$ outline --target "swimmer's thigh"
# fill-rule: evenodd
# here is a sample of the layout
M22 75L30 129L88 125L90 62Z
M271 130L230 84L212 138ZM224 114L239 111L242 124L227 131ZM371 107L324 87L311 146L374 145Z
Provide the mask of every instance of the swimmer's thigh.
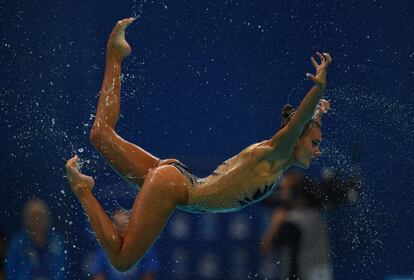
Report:
M130 220L125 229L123 244L121 250L120 257L125 258L133 264L141 258L157 238L177 205L183 205L187 203L188 197L188 187L187 182L183 175L174 167L170 165L164 165L156 168L149 173L144 183L135 200L132 210Z
M106 127L94 128L92 129L90 138L92 143L102 156L111 166L115 170L125 179L131 183L142 185L144 180L150 169L154 168L158 164L159 159L140 147L121 138L112 128Z

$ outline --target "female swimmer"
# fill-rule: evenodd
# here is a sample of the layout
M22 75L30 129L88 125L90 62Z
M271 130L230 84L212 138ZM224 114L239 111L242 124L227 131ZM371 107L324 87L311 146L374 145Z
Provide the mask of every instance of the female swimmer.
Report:
M140 188L130 213L131 217L122 234L117 231L110 218L105 212L93 194L92 190L95 183L93 178L80 173L77 164L78 159L76 155L67 162L66 166L69 183L74 193L84 208L100 243L112 264L120 271L126 271L141 258L160 234L169 217L176 208L192 212L225 212L234 211L268 197L277 188L278 180L284 170L294 165L306 168L310 165L312 159L320 155L319 146L321 142L321 118L323 113L329 110L329 101L321 100L326 84L327 69L332 60L328 53L317 53L320 63L311 57L312 63L316 69L316 75L306 74L315 83L294 113L290 106L284 106L282 127L272 138L249 146L235 156L225 161L207 178L199 178L190 173L187 167L176 159L161 160L137 146L122 139L115 131L115 126L119 116L120 104L121 70L122 61L131 53L131 49L125 38L125 30L135 19L129 18L118 22L110 35L107 45L105 72L98 103L96 117L90 135L91 142L109 164L129 183Z

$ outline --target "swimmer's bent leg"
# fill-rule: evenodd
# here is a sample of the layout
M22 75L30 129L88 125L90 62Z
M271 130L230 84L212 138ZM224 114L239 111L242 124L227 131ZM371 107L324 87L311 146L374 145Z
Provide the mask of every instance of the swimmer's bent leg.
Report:
M94 146L102 156L111 166L114 169L126 180L132 184L142 186L146 175L152 168L156 167L160 160L160 159L141 148L119 137L114 130L108 127L102 127L100 128L93 128L91 134L91 141Z
M91 192L86 190L78 197L86 211L92 226L100 243L104 249L112 265L120 271L126 271L141 259L141 258L157 238L177 205L186 205L188 198L188 187L185 179L179 171L174 167L169 165L165 165L157 168L150 172L135 200L132 210L130 219L127 225L123 236L120 236L115 230L112 222Z
M119 118L120 108L121 67L124 57L120 55L120 38L119 34L125 30L128 19L117 23L109 38L107 48L105 72L98 103L95 121L90 134L90 138L91 142L109 164L127 180L132 183L142 185L145 176L151 168L153 168L158 164L159 159L137 146L124 140L115 133L115 126ZM121 35L123 39L123 45L128 44Z

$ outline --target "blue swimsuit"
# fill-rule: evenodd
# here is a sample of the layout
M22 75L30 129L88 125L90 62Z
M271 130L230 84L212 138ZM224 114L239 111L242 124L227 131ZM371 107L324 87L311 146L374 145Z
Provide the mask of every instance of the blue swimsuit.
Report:
M276 180L269 184L266 183L265 186L260 187L252 194L247 196L243 199L235 199L235 203L238 204L235 208L228 209L228 211L218 211L221 212L230 212L239 210L250 204L255 203L267 198L274 192L275 192L278 186L279 180L281 176L279 176ZM190 168L181 162L174 162L169 164L178 169L188 180L192 184L192 188L202 184L205 182L205 178L200 178L191 173ZM180 206L176 208L178 208L185 211L202 213L209 212L216 212L214 211L209 211L196 206Z

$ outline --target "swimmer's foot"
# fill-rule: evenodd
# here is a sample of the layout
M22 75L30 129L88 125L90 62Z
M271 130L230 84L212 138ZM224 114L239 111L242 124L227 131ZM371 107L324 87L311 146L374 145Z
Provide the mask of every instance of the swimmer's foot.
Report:
M113 29L108 40L107 47L107 54L112 54L121 59L121 60L128 56L131 52L131 48L125 38L125 31L128 26L136 19L132 18L127 18L117 22L117 23Z
M93 187L94 187L95 183L94 179L90 176L85 175L79 172L78 163L79 159L77 155L75 155L75 156L68 160L66 164L66 169L68 181L75 195L79 198L80 195L86 191L92 191Z

